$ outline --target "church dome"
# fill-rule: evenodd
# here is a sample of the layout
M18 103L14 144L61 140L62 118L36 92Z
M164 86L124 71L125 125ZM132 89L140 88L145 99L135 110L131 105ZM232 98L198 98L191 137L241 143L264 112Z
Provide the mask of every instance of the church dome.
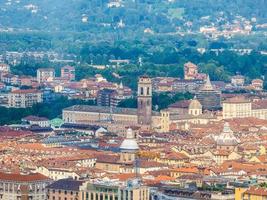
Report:
M189 109L202 109L202 105L201 104L196 98L196 97L192 100L191 101L189 105Z
M216 142L218 146L236 146L239 142L239 140L235 137L233 132L230 127L229 123L225 123L224 125L223 132L216 138Z
M135 151L139 149L139 147L133 135L133 132L131 128L130 127L127 131L126 140L125 138L120 147L120 150L125 151L125 150L128 151Z

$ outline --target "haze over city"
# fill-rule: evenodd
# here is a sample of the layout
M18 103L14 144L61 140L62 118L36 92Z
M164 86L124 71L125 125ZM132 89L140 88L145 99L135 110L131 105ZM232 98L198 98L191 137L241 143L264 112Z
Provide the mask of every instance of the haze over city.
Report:
M252 200L267 199L267 0L63 0L0 0L0 200L200 200Z

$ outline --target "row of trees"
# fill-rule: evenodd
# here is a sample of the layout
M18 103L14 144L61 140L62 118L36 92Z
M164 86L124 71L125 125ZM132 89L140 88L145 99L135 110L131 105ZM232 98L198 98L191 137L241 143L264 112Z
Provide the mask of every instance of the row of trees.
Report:
M31 115L33 115L43 117L47 117L48 119L52 119L57 117L61 117L62 111L65 108L73 105L80 104L94 105L96 103L92 101L73 100L69 100L65 97L61 97L50 103L43 103L37 104L30 108L12 108L0 107L0 113L5 113L0 115L0 125L10 124L19 123L21 122L21 118Z
M193 95L189 93L171 93L168 92L164 93L153 93L152 100L152 106L153 110L159 110L167 108L169 105L181 100L188 100L193 98ZM137 108L137 98L135 97L136 98L127 99L120 102L118 106L120 107L131 108Z

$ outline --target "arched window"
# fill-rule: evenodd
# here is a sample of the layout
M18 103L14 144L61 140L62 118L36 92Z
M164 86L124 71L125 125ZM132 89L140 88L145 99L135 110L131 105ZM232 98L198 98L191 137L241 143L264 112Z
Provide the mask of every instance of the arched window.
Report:
M140 93L142 95L144 95L144 88L142 87L139 89L141 90Z

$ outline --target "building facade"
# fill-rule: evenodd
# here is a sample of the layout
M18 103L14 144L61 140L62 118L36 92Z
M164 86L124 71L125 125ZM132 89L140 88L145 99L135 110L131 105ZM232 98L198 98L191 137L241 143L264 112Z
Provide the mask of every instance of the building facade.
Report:
M61 68L61 77L64 78L69 79L67 80L74 81L75 79L75 68L71 66L65 66Z
M20 174L2 173L0 171L0 199L3 200L45 200L47 199L45 187L51 183L51 180L45 176L44 176L40 174L32 174L24 175Z
M256 100L252 101L248 99L246 99L242 97L233 97L235 98L228 99L224 101L223 102L223 118L226 119L240 118L253 117L260 119L267 119L267 101L266 99L262 100Z
M42 92L37 90L31 89L27 89L29 90L17 90L13 91L8 94L8 106L10 107L19 108L23 108L32 107L34 104L43 102Z
M84 183L82 187L81 188L82 192L82 196L81 200L99 200L103 199L116 200L149 200L150 193L148 187L141 185L140 181L137 179L132 179L134 180L129 180L125 182L116 181L100 181L90 182Z
M81 198L80 186L83 184L83 181L75 180L70 178L68 179L62 179L55 182L48 186L47 187L46 189L47 193L47 200L60 200L58 199L65 200L80 200Z
M200 88L196 94L196 97L200 102L203 107L204 110L217 110L221 108L221 91L214 89L210 81L209 76L208 76L206 80L206 82L203 87Z
M55 77L55 70L52 68L41 68L37 70L37 79L38 83L43 83L49 81L47 82L52 81L53 81Z
M223 117L224 119L239 118L250 117L251 115L251 111L252 105L250 101L244 98L234 97L236 98L233 98L223 101L222 105L223 109Z
M152 82L150 78L146 76L143 76L139 78L138 87L138 124L142 125L146 125L150 126L152 121Z

